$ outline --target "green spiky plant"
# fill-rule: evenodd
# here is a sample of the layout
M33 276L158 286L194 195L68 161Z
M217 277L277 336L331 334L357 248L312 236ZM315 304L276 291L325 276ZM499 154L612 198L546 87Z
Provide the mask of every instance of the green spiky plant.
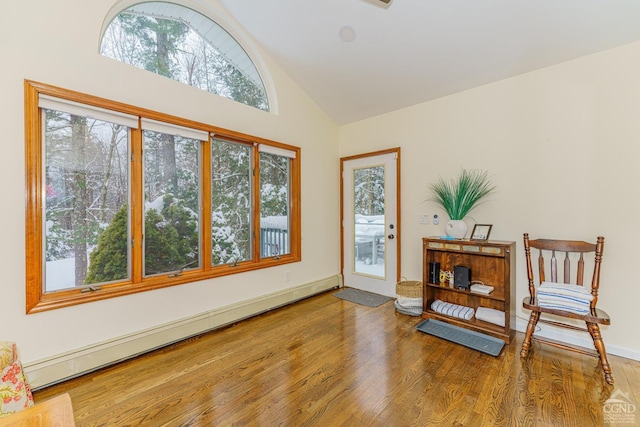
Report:
M447 213L451 220L461 220L483 199L495 190L495 186L489 179L486 171L462 169L457 179L445 180L441 177L429 186L434 196L430 200L440 205Z

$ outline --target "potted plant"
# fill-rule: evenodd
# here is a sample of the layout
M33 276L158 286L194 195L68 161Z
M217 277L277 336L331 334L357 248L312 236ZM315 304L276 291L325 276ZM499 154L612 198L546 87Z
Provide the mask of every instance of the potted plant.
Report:
M434 202L441 206L446 212L450 219L446 226L445 231L449 237L462 238L466 235L467 229L467 225L463 220L472 209L478 205L481 201L495 190L495 186L489 179L486 171L462 169L458 177L450 180L446 180L441 177L429 186L433 194L429 200Z

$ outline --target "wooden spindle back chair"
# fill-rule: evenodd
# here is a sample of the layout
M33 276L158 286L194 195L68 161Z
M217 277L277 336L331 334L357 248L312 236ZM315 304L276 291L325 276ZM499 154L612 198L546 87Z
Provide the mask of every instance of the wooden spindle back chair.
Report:
M598 295L600 284L600 274L604 245L604 237L598 237L596 243L590 243L582 241L544 239L530 240L528 233L524 233L524 244L528 278L529 296L524 298L523 307L531 311L521 351L521 357L526 357L529 353L532 337L540 342L561 348L599 357L606 382L613 385L613 379L610 366L608 362L604 343L599 328L599 324L610 325L610 317L606 312L597 307ZM588 313L582 314L557 308L541 307L536 295L538 287L545 282L551 282L557 284L584 286L585 264L585 255L594 254L590 291L593 298L590 303ZM592 338L596 352L597 353L565 343L533 336L538 322L547 323L555 326L588 332ZM587 329L575 325L572 321L541 319L541 314L550 314L556 316L584 321ZM532 261L531 249L536 250L537 255L536 269ZM574 261L577 265L575 271L575 280L571 275L571 268ZM558 264L559 260L562 264L561 272ZM544 260L548 256L548 265Z

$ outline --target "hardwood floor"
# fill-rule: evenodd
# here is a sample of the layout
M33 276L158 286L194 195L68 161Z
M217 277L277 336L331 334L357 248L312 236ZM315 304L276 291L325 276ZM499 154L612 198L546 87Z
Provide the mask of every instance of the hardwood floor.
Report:
M606 385L596 358L534 343L529 357L522 362L519 355L523 334L516 332L516 339L496 358L416 331L415 326L421 319L396 313L392 301L376 308L365 307L333 297L331 291L207 334L196 337L99 371L35 392L36 402L67 391L71 397L78 426L442 426L608 426L604 405L613 392L623 392L640 412L640 362L610 355L615 385ZM640 413L633 419L640 425Z

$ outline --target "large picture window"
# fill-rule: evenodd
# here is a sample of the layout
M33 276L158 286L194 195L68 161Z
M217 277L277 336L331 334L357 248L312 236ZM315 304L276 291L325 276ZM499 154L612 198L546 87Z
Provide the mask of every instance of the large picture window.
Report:
M26 99L27 219L27 313L36 312L300 260L299 148L220 128L34 82L26 81L25 86Z

